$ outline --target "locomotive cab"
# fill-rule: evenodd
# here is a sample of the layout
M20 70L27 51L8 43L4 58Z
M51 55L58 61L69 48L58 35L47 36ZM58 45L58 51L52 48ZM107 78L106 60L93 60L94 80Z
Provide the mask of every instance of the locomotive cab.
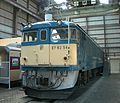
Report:
M29 65L38 66L53 67L59 66L60 67L75 65L77 65L77 51L78 37L79 31L73 26L68 27L68 25L62 24L61 25L63 26L61 26L56 23L55 26L48 28L50 27L42 27L38 29L34 30L30 29L29 31L24 31L23 36L23 46L24 44L25 46L25 49L24 48L24 46L22 48L23 48L22 55L22 65ZM29 52L26 52L26 49L25 51L26 48L27 50Z

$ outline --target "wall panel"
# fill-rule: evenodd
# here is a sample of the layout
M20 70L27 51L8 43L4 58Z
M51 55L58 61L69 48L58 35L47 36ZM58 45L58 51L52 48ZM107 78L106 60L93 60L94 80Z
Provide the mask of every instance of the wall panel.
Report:
M119 15L106 15L105 18L106 20L119 19Z
M9 27L5 25L0 24L0 31L11 33L12 33L12 27Z
M18 13L18 17L20 17L26 19L27 19L27 13L26 13L23 11L19 11Z
M119 20L107 20L106 19L105 24L115 24L119 23Z
M15 34L21 35L21 30L20 32L21 26L20 22L21 23L34 22L38 21L37 20L36 18L31 16L31 14L27 14L26 12L21 10L22 9L15 9L17 8L7 2L3 1L5 0L0 0L0 38L4 38L11 37L13 35L17 35ZM32 13L35 13L36 15L38 7L36 2L35 0L29 0L29 1L28 4L29 2L28 6L27 3L28 0L13 0L13 3L15 3L15 2L21 6L22 7L32 11Z
M34 18L35 17L30 16L29 17L28 21L32 23L36 22L38 20Z
M13 6L5 2L1 1L0 2L0 9L7 11L11 13L13 13Z
M116 34L108 34L107 33L106 38L111 38L109 39L114 38L120 38L120 34L118 33L119 34L114 33Z
M0 15L0 24L8 25L8 26L12 27L13 21L4 17L1 17Z
M103 21L103 16L97 16L95 17L88 17L88 21Z
M0 31L0 38L7 38L11 37L12 34L10 33L8 33Z
M28 8L27 7L27 2L24 0L17 0L18 3L24 7Z
M9 12L2 9L0 9L0 16L6 17L7 18L13 20L13 14Z
M93 34L97 35L98 33L98 35L101 34L99 35L104 34L104 30L91 30L93 31L88 31L88 34L92 35Z
M37 3L36 5L35 1L31 0L29 0L29 10L30 10L35 13L37 13Z
M107 50L107 54L110 56L112 55L113 58L113 54L115 58L119 56L120 49L116 49L119 48L120 48L120 25L119 14L114 14L116 15L110 14L112 15L95 16L79 18L73 18L73 20L71 20L78 24L86 31L87 31L90 36L102 47L103 47L104 50L106 45L107 48L105 49ZM115 49L112 49L113 48Z

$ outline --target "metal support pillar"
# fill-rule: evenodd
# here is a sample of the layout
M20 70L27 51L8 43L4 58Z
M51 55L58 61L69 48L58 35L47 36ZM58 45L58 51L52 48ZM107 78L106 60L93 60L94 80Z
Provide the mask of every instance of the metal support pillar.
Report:
M27 24L29 21L29 14L27 12ZM27 9L29 9L29 0L27 0Z
M104 65L103 72L103 76L109 76L110 74L110 63L109 58L105 57L104 60Z
M106 47L106 42L107 44L106 39L106 31L105 18L105 14L103 17L104 29L104 51L105 55L104 56L108 55L107 54Z
M108 76L110 73L110 64L108 54L109 52L107 50L107 46L106 33L106 28L105 19L105 15L103 16L104 28L104 45L105 43L104 48L104 65L103 72L103 76Z
M88 35L88 17L86 17L86 31Z
M119 6L119 13L118 11L119 15L119 25L120 23L120 3Z
M27 0L27 9L29 9L29 0Z
M18 19L17 18L18 8L14 7L13 10L13 35L16 35L17 33L17 27Z
M9 85L8 89L11 89L11 85L10 74L11 76L10 71L10 51L9 54L9 81L8 85Z

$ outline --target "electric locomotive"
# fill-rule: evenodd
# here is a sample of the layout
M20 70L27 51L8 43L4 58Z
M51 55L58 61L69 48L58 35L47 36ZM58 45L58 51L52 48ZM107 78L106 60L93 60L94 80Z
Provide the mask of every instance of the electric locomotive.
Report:
M21 63L23 74L22 78L22 82L25 93L29 96L38 98L57 99L61 99L66 98L70 95L71 95L73 89L76 85L78 82L87 81L90 76L93 76L93 72L94 70L94 74L100 73L102 71L103 63L103 52L99 46L95 43L80 26L73 23L74 22L62 21L46 21L44 22L39 22L26 25L25 24L22 31L23 33L23 40L21 48ZM87 73L87 75L84 74Z

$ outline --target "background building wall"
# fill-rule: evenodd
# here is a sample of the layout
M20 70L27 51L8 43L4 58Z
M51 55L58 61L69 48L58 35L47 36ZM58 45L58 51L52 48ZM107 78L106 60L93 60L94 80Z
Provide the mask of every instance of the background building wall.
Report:
M4 2L4 1L1 0L0 3L0 38L3 38L10 37L10 35L12 35L13 21L13 6L9 4Z
M104 50L110 58L120 58L120 29L119 18L119 14L114 14L116 15L109 15L97 16L87 17L72 19L72 21L78 24L93 38Z
M78 24L94 39L103 49L109 59L110 63L110 67L111 73L120 73L120 21L119 14L110 14L108 15L87 17L74 19L71 20Z
M20 28L21 30L21 23L23 23L34 22L43 20L44 19L40 16L42 15L40 11L41 10L42 12L39 2L36 0L0 0L0 38L6 38L11 37L15 35L21 35Z
M109 0L110 5L111 4L118 3L120 2L120 0Z
M76 8L72 8L71 10L63 10L61 13L62 16L58 16L58 14L56 13L52 13L54 14L53 17L56 18L60 19L60 18L64 19L69 18L69 20L75 23L80 25L90 36L91 37L97 42L104 51L105 55L105 57L109 58L111 69L111 73L120 73L120 38L120 8L119 4L110 4L106 5L100 5L92 6Z

